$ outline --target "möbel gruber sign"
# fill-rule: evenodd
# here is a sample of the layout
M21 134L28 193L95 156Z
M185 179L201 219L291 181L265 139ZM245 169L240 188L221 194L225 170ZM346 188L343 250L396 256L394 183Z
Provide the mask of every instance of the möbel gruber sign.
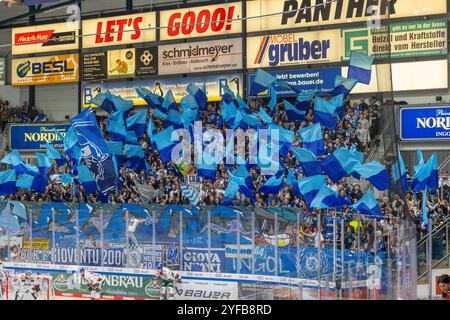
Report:
M349 59L352 51L356 51L376 57L387 57L390 49L392 58L413 57L437 55L444 55L448 53L448 48L447 44L448 36L448 20L444 19L435 19L409 22L391 23L389 33L386 26L383 26L378 29L360 28L342 29L342 37L344 49L344 59Z
M83 28L83 48L90 48L132 44L147 42L151 42L156 40L156 12L147 12L136 14L102 18L98 19L84 20L82 24Z
M242 69L242 37L235 39L229 39L187 43L159 46L159 75L205 72L214 71L220 71Z
M436 106L434 107L402 107L399 111L400 133L400 139L404 141L443 140L450 140L450 106Z
M160 24L161 28L160 34L161 40L183 39L193 37L203 37L217 35L240 33L242 32L242 4L238 2L215 5L205 6L182 9L177 9L160 12Z
M12 77L12 86L26 86L46 84L65 83L79 82L79 69L78 54L61 54L63 55L58 55L43 57L29 58L13 59L11 71Z
M56 24L51 24L41 25L12 29L12 55L32 54L37 53L52 52L72 50L78 50L79 44L79 31L77 23L58 23Z
M11 150L16 149L20 151L32 151L45 150L47 142L57 149L63 149L64 145L59 136L54 132L57 131L64 137L70 125L66 124L47 124L14 124L10 126L9 137L9 145Z
M334 30L318 31L310 32L281 34L253 37L247 38L247 64L248 68L275 67L323 63L336 62L341 61L341 49L340 30L336 29Z
M352 22L369 22L378 19L413 17L443 14L447 14L447 0L347 0L335 1L313 0L256 0L252 1L247 1L247 32L253 32L297 28L328 25Z

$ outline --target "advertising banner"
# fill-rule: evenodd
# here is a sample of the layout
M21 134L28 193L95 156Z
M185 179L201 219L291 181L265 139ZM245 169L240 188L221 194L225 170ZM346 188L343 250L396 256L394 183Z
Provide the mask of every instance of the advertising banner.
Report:
M340 33L338 29L332 30L285 34L271 35L247 38L247 64L248 68L258 68L277 67L312 64L335 62L341 61L341 46Z
M0 85L4 85L5 84L6 76L6 59L4 58L0 58Z
M141 43L146 42L151 42L156 40L156 12L147 12L137 14L112 17L105 17L97 19L83 20L83 49L91 48Z
M448 21L444 19L427 20L411 22L393 23L390 26L390 46L392 58L417 57L423 56L444 55L448 53L447 38L448 40ZM389 52L388 30L386 26L379 29L358 28L346 29L342 29L342 36L344 52L344 59L348 60L352 51L356 51L376 57L387 57Z
M404 107L399 109L400 131L400 139L404 141L442 140L450 140L450 106L440 106L438 107Z
M334 88L336 75L341 75L341 68L325 68L321 69L314 69L294 70L270 72L273 75L278 79L290 85L295 90L290 90L285 87L275 83L274 87L278 97L293 97L304 91L317 90L323 93L330 93ZM255 73L249 74L248 81L249 84L253 83ZM259 97L268 97L269 93L262 95L257 96ZM248 88L247 96L250 96L250 84Z
M242 69L242 38L236 39L229 39L188 43L159 46L159 75L175 74L218 71Z
M74 50L79 50L79 29L77 23L59 23L55 24L40 25L20 28L12 28L12 55L18 55L40 53Z
M158 54L156 46L149 48L133 48L87 53L83 54L83 80L86 81L128 78L149 76L157 74L158 70L157 60Z
M376 19L384 19L389 13L391 19L409 17L427 16L447 13L447 0L435 0L431 1L427 0L397 0L393 1L387 0L351 0L333 1L313 0L309 1L299 0L284 0L279 1L267 0L255 0L247 2L247 32L253 32L275 30L294 28L304 28L314 26L320 26L352 22L367 22L369 26L376 25Z
M44 57L12 59L12 86L25 86L62 83L71 83L79 81L79 69L78 54L65 54L61 55L57 55Z
M63 150L64 144L55 132L56 131L60 133L64 137L70 126L65 124L59 125L45 123L47 124L14 124L10 126L9 137L9 145L11 150L16 149L20 151L35 151L46 150L46 144L47 142L57 149Z
M177 9L160 12L161 40L165 40L184 39L192 37L203 37L217 35L241 33L242 31L242 5L239 1L234 3L226 3L222 4L198 7L182 9Z
M227 85L235 92L239 92L243 97L243 78L242 74L225 74L223 75L215 75L199 77L193 77L170 79L147 80L128 82L120 82L96 83L85 85L83 91L83 108L95 107L91 101L97 94L109 90L112 94L121 96L123 99L132 100L135 106L146 106L147 104L136 92L136 88L143 87L162 96L171 89L177 103L187 94L186 89L189 84L192 83L201 88L205 84L209 101L220 101L222 97L225 86Z

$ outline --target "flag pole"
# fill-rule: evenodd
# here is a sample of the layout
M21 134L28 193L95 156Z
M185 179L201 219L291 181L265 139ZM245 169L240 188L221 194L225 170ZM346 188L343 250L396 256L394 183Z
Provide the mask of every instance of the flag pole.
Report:
M432 275L432 220L431 215L428 220L428 255L427 259L428 279L428 299L431 300L432 298L432 280L433 282Z

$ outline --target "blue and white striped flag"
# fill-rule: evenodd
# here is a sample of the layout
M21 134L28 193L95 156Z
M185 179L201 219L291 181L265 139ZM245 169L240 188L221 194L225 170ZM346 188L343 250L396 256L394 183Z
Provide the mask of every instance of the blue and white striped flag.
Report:
M180 187L182 193L184 197L185 197L189 200L192 205L197 205L200 200L200 193L199 191L194 189L190 189L187 184L181 184Z

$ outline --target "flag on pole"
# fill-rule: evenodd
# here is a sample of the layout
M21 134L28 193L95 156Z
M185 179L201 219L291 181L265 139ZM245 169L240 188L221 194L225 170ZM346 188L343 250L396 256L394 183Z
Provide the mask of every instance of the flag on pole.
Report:
M157 109L161 111L162 112L164 112L163 103L163 98L160 96L154 93L143 87L139 87L135 89L138 95L138 96L145 100L149 106L153 109Z
M268 103L268 107L273 113L277 104L277 96L276 91L273 85L270 85L269 89L270 99Z
M93 175L87 166L83 165L81 165L77 167L78 175L80 182L82 185L86 194L91 194L97 191L97 185L96 183Z
M425 228L428 224L427 204L427 189L425 186L425 189L423 191L422 208L422 214L423 224Z
M389 182L390 178L385 166L380 163L381 162L376 161L372 161L366 164L358 164L353 167L353 170L359 175L366 179L374 186L381 191L385 190L389 188Z
M263 92L269 88L272 84L276 82L277 78L271 74L261 69L258 69L252 83L251 82L250 96L256 96L262 92Z
M419 170L414 176L412 182L411 187L414 192L421 191L425 190L425 188L429 189L434 190L438 188L438 168L437 157L435 152L430 158Z
M169 90L164 97L162 105L162 108L165 110L172 110L179 111L179 109L178 104L177 104L173 95L172 90Z
M299 94L298 95L296 99L295 106L297 110L303 111L307 112L309 108L311 105L312 100L317 91L315 90L311 90L313 91L306 91Z
M272 123L273 121L273 120L266 112L263 107L260 107L259 114L260 119L264 122L268 124Z
M172 134L174 131L173 125L153 135L153 137L152 141L156 144L161 160L166 163L172 160L171 155L172 150L175 146L176 144L172 140Z
M392 177L396 185L396 189L399 191L403 192L407 192L408 190L407 177L407 173L402 157L400 150L398 150L398 160L392 167Z
M337 119L336 112L337 106L333 102L335 101L326 100L318 96L315 96L314 105L314 121L319 123L323 126L333 130L336 128L337 123Z
M311 208L322 209L335 208L339 209L347 205L352 205L347 199L340 196L334 191L327 186L328 185L322 184L321 188L314 198L311 203Z
M317 156L324 156L325 144L320 124L317 123L313 125L299 130L298 132L304 144L305 148L312 152Z
M294 155L299 162L302 168L305 175L306 176L312 176L321 175L322 173L322 168L316 156L310 151L306 149L300 148L292 148Z
M139 138L143 137L145 132L146 126L147 114L147 110L142 110L144 111L139 112L132 116L126 119L127 131L134 131L137 137L138 138Z
M370 84L371 80L372 65L375 58L352 50L350 57L348 73L348 78L355 79L359 82L368 85Z
M2 172L0 172L0 195L7 195L14 194L17 192L16 181L16 173L14 169L10 169Z
M370 188L364 195L361 199L351 206L354 210L365 215L378 216L378 217L382 215L381 209L374 195L373 191Z
M105 111L109 114L114 112L117 111L112 101L106 98L106 94L104 93L99 93L92 99L92 103Z
M201 110L204 110L206 107L208 100L206 93L206 92L196 86L192 83L190 83L187 88L187 92L194 97L197 103Z
M259 192L265 194L272 194L277 195L282 188L284 178L284 174L280 174L278 178L275 174L269 179L259 188Z
M355 166L360 164L359 160L351 153L351 151L345 148L341 147L332 154L320 162L321 167L333 182L336 183L340 181L344 177L353 173Z
M289 121L302 121L306 120L305 115L306 115L306 111L302 111L296 108L296 107L286 100L283 99L284 106L287 117Z
M54 159L58 167L60 167L66 164L66 160L52 145L47 142L46 145L47 152L47 156L51 159Z
M36 157L40 174L44 176L48 176L47 175L50 170L52 166L52 163L50 159L47 155L40 153L35 153Z
M114 106L113 110L116 111L121 111L126 112L133 108L134 106L133 101L129 100L125 100L121 97L120 96L116 96L107 91L105 95L106 99L107 99L112 102Z
M313 200L317 194L324 184L327 178L325 175L317 175L299 179L297 182L297 187L299 192L302 196L309 208L310 208ZM297 196L300 194L296 194Z
M118 111L108 116L107 126L106 129L112 141L126 141L127 131L124 118L124 111Z
M357 84L359 80L353 79L345 78L339 75L337 75L335 81L335 86L331 94L334 96L340 95L342 94L344 98L348 96L353 89Z
M121 167L123 164L123 143L120 141L107 141L107 146L109 153L115 156L117 162Z
M143 170L145 169L145 165L144 154L140 145L134 145L126 144L125 147L125 151L127 159L125 166L127 168L137 170Z

